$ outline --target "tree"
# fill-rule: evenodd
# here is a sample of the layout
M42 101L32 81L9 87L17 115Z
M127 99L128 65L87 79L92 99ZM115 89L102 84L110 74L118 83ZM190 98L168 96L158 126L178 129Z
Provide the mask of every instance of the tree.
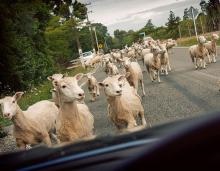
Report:
M145 28L149 30L153 30L155 26L152 24L152 19L150 19L147 21L147 25L146 23Z
M190 18L189 15L189 13L188 8L185 8L184 11L183 20L186 20Z
M219 0L209 0L209 1L206 8L208 17L209 19L208 25L211 25L213 30L217 30L220 29L220 4Z
M180 17L176 16L178 17L176 17L173 11L170 11L169 18L168 17L168 22L166 24L168 32L168 35L173 38L177 38L178 36L178 27L180 23L180 19L181 21Z
M202 13L206 14L207 10L207 4L205 0L201 0L200 5Z

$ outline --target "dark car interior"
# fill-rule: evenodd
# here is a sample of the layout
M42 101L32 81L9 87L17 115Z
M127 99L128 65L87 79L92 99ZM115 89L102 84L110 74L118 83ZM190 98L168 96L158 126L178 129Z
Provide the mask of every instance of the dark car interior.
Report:
M106 170L110 171L115 170L157 170L161 169L172 170L219 170L220 150L220 114L216 112L197 117L177 121L170 123L157 126L153 128L132 133L113 137L111 136L100 137L94 140L69 145L61 147L49 148L43 146L37 147L27 151L21 151L1 155L0 160L1 170L81 170L85 171L98 170Z

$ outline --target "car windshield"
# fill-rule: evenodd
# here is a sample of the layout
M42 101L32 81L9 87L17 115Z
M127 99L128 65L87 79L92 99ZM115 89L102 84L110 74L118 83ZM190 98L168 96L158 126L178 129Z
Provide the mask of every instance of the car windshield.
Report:
M25 150L38 147L38 145L56 146L83 141L91 141L96 138L110 136L117 139L121 135L150 129L155 126L187 118L197 117L220 109L220 68L220 41L219 37L220 31L220 2L215 0L169 0L165 1L159 0L154 1L148 0L124 0L120 1L110 0L67 0L15 1L1 0L0 5L1 16L0 49L0 153L14 152L20 149ZM84 61L79 57L85 57Z

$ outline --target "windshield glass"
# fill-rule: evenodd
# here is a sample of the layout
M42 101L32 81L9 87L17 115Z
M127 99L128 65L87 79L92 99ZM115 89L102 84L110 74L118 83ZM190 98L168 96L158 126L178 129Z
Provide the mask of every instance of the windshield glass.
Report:
M0 153L15 151L19 149L29 149L39 145L45 144L50 147L68 143L74 143L84 140L89 141L96 138L110 135L119 138L115 135L142 130L147 130L158 125L196 116L219 110L220 92L220 83L219 79L220 73L220 41L219 37L220 31L220 18L219 1L211 0L169 0L165 1L159 0L154 1L146 0L124 0L120 1L110 0L72 0L32 1L28 2L23 0L13 1L1 0L0 5L1 16L0 46ZM83 60L79 57L88 57Z

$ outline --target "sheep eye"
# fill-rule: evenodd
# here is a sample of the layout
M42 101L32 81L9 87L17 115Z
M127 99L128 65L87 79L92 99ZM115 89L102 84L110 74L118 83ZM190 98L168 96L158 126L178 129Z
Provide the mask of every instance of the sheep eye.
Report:
M119 87L122 87L122 84L119 84Z
M13 100L12 103L15 103L15 100Z
M110 85L107 84L104 86L108 87Z
M62 88L66 88L66 85L63 85Z

